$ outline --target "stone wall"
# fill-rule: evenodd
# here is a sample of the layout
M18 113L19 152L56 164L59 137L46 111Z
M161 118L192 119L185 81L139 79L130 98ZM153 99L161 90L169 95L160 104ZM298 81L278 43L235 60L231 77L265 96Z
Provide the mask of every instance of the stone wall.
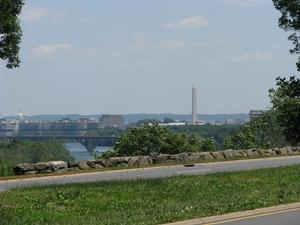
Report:
M228 150L213 152L204 152L182 153L173 155L167 154L162 154L155 156L145 156L123 157L112 157L114 158L95 160L66 162L62 161L44 162L34 164L28 163L19 164L14 167L14 170L17 175L38 174L45 173L53 173L57 172L74 171L103 168L116 167L146 167L154 164L158 164L182 162L195 162L221 160L226 160L242 158L252 158L267 157L300 154L300 147L286 147L282 148L276 148L261 150L263 149L235 150Z

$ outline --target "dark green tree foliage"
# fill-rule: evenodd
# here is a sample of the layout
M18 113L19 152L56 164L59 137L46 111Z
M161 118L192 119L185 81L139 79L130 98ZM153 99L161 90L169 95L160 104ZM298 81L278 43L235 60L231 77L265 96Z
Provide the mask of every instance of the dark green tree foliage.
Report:
M4 60L8 64L6 64L8 68L13 68L18 67L20 62L19 55L19 46L21 41L22 31L21 33L20 22L18 16L20 13L25 0L0 0L0 59Z
M202 137L207 139L212 138L215 140L215 144L217 147L217 149L224 149L225 143L225 139L229 136L231 136L237 134L241 129L242 125L237 124L237 125L230 124L218 125L214 125L209 124L205 125L199 126L192 125L178 126L174 126L170 127L171 131L178 133L183 133L191 135L192 134L198 137Z
M277 85L277 89L270 89L269 92L272 105L273 103L273 108L277 113L277 118L280 124L283 129L283 133L287 141L294 145L300 142L300 79L293 76L288 79L278 77L276 85Z
M129 129L128 132L120 136L114 148L114 152L110 152L109 155L116 156L124 156L145 155L149 155L162 153L167 154L175 154L183 152L208 151L211 151L216 149L214 140L210 138L209 139L203 138L198 138L194 135L189 135L181 133L175 133L171 132L169 128L157 125L145 125L143 126Z
M279 19L279 26L286 31L290 31L293 33L287 38L293 43L294 47L294 48L290 50L291 55L292 54L300 54L300 1L298 0L273 0L274 5L276 9L280 11L282 14L280 18ZM299 72L300 70L300 58L299 56L297 66Z
M21 142L13 141L8 143L0 143L0 161L9 163L12 166L19 163L30 163L45 162L49 161L58 160L69 161L73 159L70 154L65 148L61 142L52 141L47 143L25 142Z
M226 138L226 145L225 143L226 148L235 149L242 149L261 148L280 147L286 145L285 139L282 133L282 129L279 124L277 120L276 111L268 111L261 116L253 120L245 125L241 131L237 134L230 137Z
M0 177L3 176L9 176L14 174L12 166L7 162L5 161L0 161Z

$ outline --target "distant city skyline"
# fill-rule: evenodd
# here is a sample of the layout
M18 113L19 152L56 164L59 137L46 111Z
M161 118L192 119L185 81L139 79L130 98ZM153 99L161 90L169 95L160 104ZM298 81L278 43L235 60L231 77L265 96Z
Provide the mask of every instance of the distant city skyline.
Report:
M287 39L288 34L279 28L277 22L280 15L270 0L151 0L114 0L108 1L90 0L88 4L80 0L67 1L51 0L27 1L21 17L23 33L20 68L12 70L7 69L0 61L0 112L4 116L17 114L20 108L25 115L50 114L111 114L156 113L191 114L191 102L190 89L194 83L197 87L198 95L201 96L201 106L198 110L198 114L248 113L252 109L266 109L269 105L268 89L274 87L276 76L289 76L297 73L295 63L297 58L289 54L290 43Z

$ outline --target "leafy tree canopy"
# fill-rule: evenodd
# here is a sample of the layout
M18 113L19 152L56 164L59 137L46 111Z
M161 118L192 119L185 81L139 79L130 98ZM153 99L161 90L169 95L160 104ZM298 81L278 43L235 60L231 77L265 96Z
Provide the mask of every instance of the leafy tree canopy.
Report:
M110 156L125 156L146 155L161 154L159 153L168 154L175 154L183 152L208 151L216 150L216 144L214 139L210 138L200 138L193 135L189 135L182 133L173 133L166 127L161 126L157 125L146 125L139 127L129 129L128 132L120 136L114 148L114 152L109 153Z
M300 1L298 0L273 0L274 5L276 9L280 11L282 14L280 18L279 19L279 27L285 30L286 31L292 31L292 34L287 38L294 44L294 48L290 50L291 55L292 54L300 54L300 15ZM299 72L300 70L300 56L298 59L297 66Z
M24 4L24 0L0 0L0 59L6 61L6 66L11 69L19 66L20 61L19 56L19 46L21 42L21 38L22 34L20 26L20 22L18 16L21 12L22 7Z
M235 149L241 149L262 148L279 147L285 145L285 139L282 133L282 129L277 121L276 112L271 110L259 117L254 119L245 125L240 132L232 136L226 138L225 143L226 148Z
M273 105L273 109L277 111L277 118L280 124L283 129L283 133L286 138L286 140L292 143L293 146L300 142L300 79L293 76L288 79L284 78L277 77L277 89L270 89L269 94Z

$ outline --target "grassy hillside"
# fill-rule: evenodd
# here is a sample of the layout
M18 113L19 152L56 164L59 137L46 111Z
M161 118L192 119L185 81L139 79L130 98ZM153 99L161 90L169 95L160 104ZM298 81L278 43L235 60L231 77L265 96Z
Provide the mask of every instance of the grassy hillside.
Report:
M105 182L82 184L74 184L62 186L55 186L35 187L27 189L12 190L8 192L0 193L0 224L73 224L134 225L149 225L227 213L300 201L300 166L230 173L225 173L203 176L197 176L177 177L162 179L114 182Z

